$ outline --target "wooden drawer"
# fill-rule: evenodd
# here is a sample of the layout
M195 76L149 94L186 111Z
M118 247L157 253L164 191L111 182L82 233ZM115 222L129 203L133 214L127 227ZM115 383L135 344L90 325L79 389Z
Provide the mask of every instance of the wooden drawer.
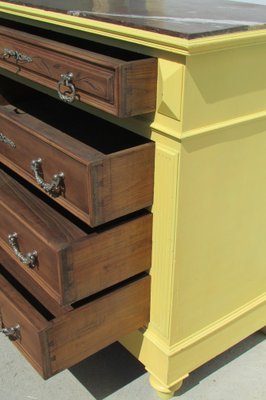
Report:
M48 378L60 371L71 366L110 344L128 333L145 325L149 318L149 291L150 281L148 276L141 277L111 291L88 299L80 304L75 304L69 312L55 318L46 310L0 266L0 321L2 329L18 327L13 333L7 330L5 334L11 333L10 339L44 378Z
M27 288L33 279L47 294L60 304L69 304L113 285L150 268L151 256L151 231L152 219L150 214L144 214L125 219L114 224L109 224L97 229L91 229L70 215L71 221L65 217L64 209L55 210L12 178L2 170L0 174L0 245L5 252L17 262L18 268L23 269L28 278ZM33 260L29 259L28 252L32 253ZM18 235L8 238L13 232ZM38 254L33 256L35 250Z
M12 258L0 247L0 265L3 265L10 275L12 275L22 286L26 287L29 292L48 310L55 316L61 315L67 311L71 310L71 305L67 305L63 306L58 303L55 298L48 295L46 290L34 279L32 279L24 269L20 267L16 261Z
M67 97L70 103L72 93L75 100L83 102L120 117L126 117L155 111L155 106L157 70L157 61L152 58L140 59L140 55L126 55L124 59L118 59L57 41L51 40L39 35L35 35L3 26L0 29L0 67L33 81L55 90L59 87L63 96L71 92ZM70 80L62 79L63 74L70 78L69 73L73 74ZM62 39L67 42L72 40L66 36ZM40 32L45 36L45 31L34 29ZM91 46L85 44L86 48Z
M153 200L154 166L154 143L140 136L83 112L79 111L48 97L31 90L26 90L25 96L18 100L13 99L12 104L0 105L0 122L1 126L0 141L0 160L33 184L43 188L59 203L91 226L96 226L151 205ZM64 177L58 179L58 185L53 188L49 188L54 175L63 172ZM16 92L22 94L25 86L15 85ZM32 161L42 159L41 163L35 163L35 173L32 167ZM12 91L8 94L12 97Z

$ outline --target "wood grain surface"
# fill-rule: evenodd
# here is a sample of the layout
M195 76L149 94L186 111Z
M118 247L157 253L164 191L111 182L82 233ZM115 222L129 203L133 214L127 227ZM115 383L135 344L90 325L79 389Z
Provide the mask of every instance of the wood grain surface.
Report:
M133 133L69 107L34 91L28 89L22 85L18 85L5 94L6 101L11 98L13 104L7 104L0 106L0 117L1 131L15 146L10 146L4 142L0 142L0 161L18 173L34 185L38 186L31 165L31 161L41 158L43 178L48 184L52 181L54 174L64 172L63 189L57 194L53 195L54 200L90 225L96 226L151 205L153 200L154 168L154 158L155 148L154 143ZM23 92L25 89L25 99L14 100L15 92ZM2 91L6 93L5 89L6 81L2 79L4 83ZM55 115L49 115L52 108Z
M20 328L18 339L12 341L22 353L44 378L48 378L60 371L71 366L110 344L132 331L141 327L147 323L149 319L150 280L148 276L137 279L115 290L91 300L79 307L55 319L50 319L49 315L44 315L36 308L34 304L30 304L25 296L18 287L13 286L6 278L5 274L0 273L0 321L2 327L12 327L19 324Z
M72 303L81 298L113 285L150 268L151 262L151 244L152 218L151 214L143 213L106 226L95 230L89 228L75 220L78 226L67 219L64 215L64 210L55 210L24 187L5 172L0 170L0 246L17 264L27 275L29 280L33 279L51 296L62 305ZM30 268L19 261L8 243L8 235L15 232L18 234L19 250L24 254L36 250L38 254L38 265L34 268Z
M109 113L122 117L126 117L155 111L157 68L157 59L151 58L127 62L101 54L92 52L42 37L6 27L0 26L0 67L55 90L62 74L73 73L72 82L76 89L76 99L91 105ZM13 57L5 57L5 49L17 51L24 56L30 57L31 61L18 61Z

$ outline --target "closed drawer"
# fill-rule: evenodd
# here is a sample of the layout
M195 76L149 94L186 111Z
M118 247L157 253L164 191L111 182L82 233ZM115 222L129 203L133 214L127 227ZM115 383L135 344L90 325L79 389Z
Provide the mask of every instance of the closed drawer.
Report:
M150 281L148 276L137 279L113 290L93 298L86 299L82 304L75 304L70 311L56 318L46 310L0 266L0 319L1 327L17 347L44 378L48 378L56 373L77 363L132 331L145 325L149 318L149 291Z
M140 57L136 55L137 60L131 55L128 60L128 55L122 60L73 46L38 35L29 34L22 31L1 26L0 31L0 67L33 81L60 92L59 95L68 102L77 101L83 102L120 117L126 117L155 111L157 68L157 61L152 58L139 59ZM65 36L64 41L71 41ZM45 37L45 31L41 32Z
M27 287L30 287L32 280L41 287L43 291L61 305L69 304L111 286L143 271L149 269L151 260L151 230L152 220L150 214L143 214L96 229L91 229L73 217L71 221L66 218L62 209L55 210L12 178L2 170L0 174L0 247L17 263L17 267L23 270L28 279Z
M102 120L88 114L72 108L55 100L28 89L22 99L17 100L13 99L12 104L0 105L0 160L33 184L38 186L66 208L91 226L96 226L151 205L153 200L154 166L154 143L140 136ZM25 88L23 85L15 85L16 92L23 93ZM58 177L58 181L51 187L55 174L63 175Z

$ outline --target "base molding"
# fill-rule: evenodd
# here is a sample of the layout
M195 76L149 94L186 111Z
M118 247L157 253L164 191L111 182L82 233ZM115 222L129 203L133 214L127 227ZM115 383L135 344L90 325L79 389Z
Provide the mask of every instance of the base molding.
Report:
M263 328L264 333L266 330L266 295L263 295L247 305L236 311L226 318L220 320L215 324L188 338L177 343L172 346L168 346L156 333L149 328L144 332L138 331L132 333L121 340L121 344L143 363L147 370L152 376L152 382L158 382L162 387L167 388L172 392L171 389L189 375L192 371L223 352L255 332Z

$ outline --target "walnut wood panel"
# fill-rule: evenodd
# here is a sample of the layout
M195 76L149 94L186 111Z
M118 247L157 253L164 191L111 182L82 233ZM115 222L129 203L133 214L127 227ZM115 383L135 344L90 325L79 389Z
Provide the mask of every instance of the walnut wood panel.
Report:
M0 245L5 252L16 261L18 268L23 269L29 280L33 279L40 286L56 301L61 304L69 304L83 297L97 292L150 268L151 258L151 226L152 219L150 214L136 216L116 224L110 224L104 228L96 230L90 229L83 226L78 227L26 189L3 171L0 171ZM20 251L24 254L36 250L38 254L38 265L33 268L23 265L17 258L8 242L8 235L17 232Z
M16 343L18 347L22 348L24 354L32 364L39 372L42 364L42 352L39 339L39 331L45 330L46 324L46 319L32 307L30 303L24 300L22 296L9 284L2 275L2 271L1 270L0 281L0 318L1 328L16 326L19 322L19 324L23 330L23 343L19 337Z
M149 321L149 294L150 280L148 276L140 278L88 302L56 318L44 316L23 296L8 282L4 276L0 274L0 315L2 327L20 326L19 338L12 341L44 378L48 378L58 372L75 364L134 330L140 328Z
M52 297L48 295L41 285L37 283L35 279L29 277L30 271L28 271L28 274L24 272L24 268L19 268L16 262L4 251L0 247L0 265L4 266L5 269L12 275L13 275L20 284L27 288L28 291L37 299L42 303L44 307L48 309L53 315L57 316L61 315L67 311L71 310L71 306L60 306L58 302Z
M121 141L126 143L123 149L106 154L89 145L91 136L98 135L98 142L106 140L106 132L123 129L101 121L100 125L91 117L77 111L71 116L77 123L79 127L73 127L73 132L80 136L82 141L76 139L40 119L27 113L18 111L16 106L6 105L0 107L0 116L1 132L13 145L0 140L0 160L33 184L38 186L31 167L31 161L42 158L42 168L45 181L50 182L55 173L64 172L64 190L53 199L91 226L96 226L151 205L153 198L154 154L154 142L145 143L143 139L134 139L134 144L130 138L127 145L127 136L139 137L131 132L125 131L121 133L125 135ZM68 119L65 115L68 111L63 104L58 106L56 101L47 99L47 108L51 107L56 114L58 120L63 120L66 126L65 130L69 130ZM32 103L32 111L38 101L41 97L28 95L33 98ZM114 132L113 141L119 141ZM30 101L27 105L27 109L31 109Z
M120 117L126 117L155 111L157 68L157 61L153 58L131 61L126 61L99 54L38 36L5 27L0 27L0 67L55 90L62 74L73 72L73 83L77 91L77 99L93 106ZM31 58L30 62L16 60L14 56L5 57L5 49L16 51Z

